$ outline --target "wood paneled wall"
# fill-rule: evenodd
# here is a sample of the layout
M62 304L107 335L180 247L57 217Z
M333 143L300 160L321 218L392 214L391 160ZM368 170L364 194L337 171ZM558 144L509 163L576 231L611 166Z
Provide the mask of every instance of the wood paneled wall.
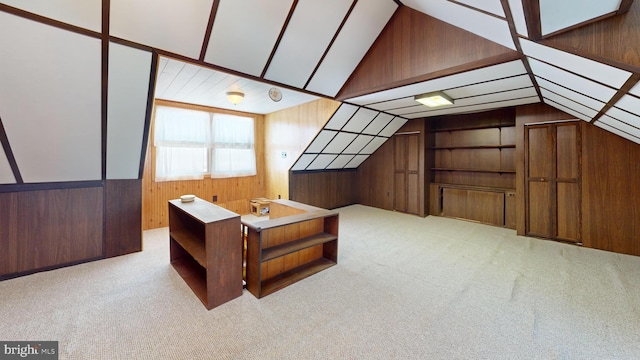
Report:
M265 115L265 149L264 153L266 190L265 197L273 199L289 199L289 169L314 138L337 109L341 103L332 100L322 99L291 108ZM287 157L282 157L285 152Z
M104 257L111 257L137 252L142 250L142 230L141 226L142 222L142 189L141 180L135 179L129 180L107 180L105 183L105 222Z
M338 95L337 99L345 99L371 92L435 78L519 58L517 52L405 6L400 6L362 61Z
M356 171L324 171L320 172L292 173L290 177L290 200L327 209L332 209L357 203L357 193L358 189Z
M213 201L213 196L217 196L216 204L230 209L235 212L248 213L248 200L259 197L265 197L265 173L264 158L265 140L264 136L265 122L264 115L250 114L200 106L181 104L157 100L155 105L167 105L244 116L255 117L255 142L257 169L257 176L216 179L207 178L200 180L154 182L153 168L155 161L155 154L153 144L153 123L150 132L150 139L146 157L142 185L142 196L143 230L168 226L168 200L175 199L185 194L191 194L208 201Z
M103 187L46 190L0 193L0 275L0 280L7 275L12 276L34 272L101 258L103 254Z

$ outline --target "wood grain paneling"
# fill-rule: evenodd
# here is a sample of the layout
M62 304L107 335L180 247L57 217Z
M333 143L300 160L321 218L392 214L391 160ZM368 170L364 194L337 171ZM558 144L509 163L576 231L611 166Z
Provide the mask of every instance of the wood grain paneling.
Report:
M265 166L265 196L272 199L289 199L289 170L293 164L311 142L337 109L341 103L328 99L321 99L309 103L265 115L265 126L264 130L265 142L264 156Z
M345 170L341 171L331 171L296 173L290 174L290 200L326 209L332 209L357 203L358 186L356 182L357 174L355 170Z
M211 111L229 114L254 117L255 121L255 141L257 176L252 176L215 179L207 178L200 180L154 182L153 167L155 163L155 154L153 144L153 123L150 137L142 183L142 198L143 230L168 226L168 200L176 199L185 194L193 194L202 199L213 202L213 196L217 197L216 204L221 204L233 211L245 209L248 214L248 200L259 197L266 197L264 156L264 116L260 115L237 112L221 109L175 103L157 100L156 105L175 106L206 111Z
M107 257L122 255L142 250L142 181L137 179L131 180L107 180L105 183L105 209L106 213L105 222L104 256Z
M358 195L358 202L364 205L371 206L387 210L393 210L394 202L394 141L387 141L379 148L360 165L357 171Z
M337 99L345 99L371 92L443 76L517 58L517 53L507 48L405 6L401 6L396 12L362 61L338 95Z

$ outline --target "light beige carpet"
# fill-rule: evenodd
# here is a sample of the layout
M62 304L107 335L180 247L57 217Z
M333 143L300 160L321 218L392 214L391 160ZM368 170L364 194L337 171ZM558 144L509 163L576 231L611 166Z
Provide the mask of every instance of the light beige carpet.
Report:
M0 282L0 340L58 340L62 359L640 359L640 258L517 236L516 231L439 217L423 218L356 205L340 209L339 264L260 300L245 291L242 296L208 312L169 264L167 228L145 231L143 252Z

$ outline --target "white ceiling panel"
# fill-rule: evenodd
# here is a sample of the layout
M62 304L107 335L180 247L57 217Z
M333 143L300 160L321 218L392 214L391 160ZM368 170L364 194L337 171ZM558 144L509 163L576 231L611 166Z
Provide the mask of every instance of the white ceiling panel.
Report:
M637 138L640 138L640 122L636 125L630 124L622 120L604 115L597 121L600 121L616 128Z
M195 59L199 58L212 6L213 0L192 0L187 2L179 0L110 0L110 33L114 36L186 56Z
M307 90L326 95L335 96L365 55L397 8L397 4L392 1L368 0L359 0L332 46L318 69L306 88Z
M370 155L357 155L344 167L347 168L356 168L361 165L361 163L365 161L368 157Z
M522 0L508 0L509 7L511 11L517 33L525 37L529 37L528 32L526 21L522 4Z
M109 71L107 135L107 179L135 179L139 177L144 135L152 55L150 52L111 43L109 51Z
M344 149L343 153L348 154L356 154L360 152L365 146L369 144L374 137L375 136L360 134L362 135L358 135L356 139L345 149Z
M637 83L637 84L630 89L629 93L633 94L640 97L640 82Z
M376 135L392 120L394 116L389 114L383 113L379 113L374 119L361 133L367 134Z
M311 153L320 153L338 133L338 132L334 131L322 130L316 137L306 150L306 152Z
M390 137L407 122L407 119L400 117L395 117L378 135L383 136Z
M435 110L417 113L408 114L404 116L410 119L450 114L465 113L470 113L506 107L522 105L536 103L540 102L538 96L533 96L524 98L502 101L486 103L475 105L455 108L448 108L439 110Z
M626 123L630 125L640 129L640 116L634 114L620 109L616 107L611 107L605 114L611 117Z
M319 170L324 169L338 156L334 154L319 154L309 166L307 166L306 170Z
M516 50L507 21L445 0L404 0L403 4L455 26L463 29L494 42L511 49ZM480 3L480 1L471 1L475 3ZM489 1L484 2L489 3Z
M600 111L604 107L605 103L592 98L581 94L561 86L542 78L536 77L536 81L541 88L544 88L555 93L568 98L578 103L582 104L595 110Z
M358 109L359 107L348 104L342 103L338 109L333 115L326 125L325 124L325 129L329 129L338 130L342 129L342 128Z
M305 170L308 165L317 157L317 154L302 154L299 159L298 159L294 165L291 170L297 171L301 170Z
M14 176L9 162L3 147L0 145L0 184L12 184L17 182Z
M354 157L356 155L350 155L340 154L329 166L328 164L327 169L341 169L345 167Z
M535 76L544 78L548 80L552 79L553 81L573 90L596 99L603 102L607 102L613 97L616 92L614 89L608 87L556 67L531 58L528 58L532 70Z
M545 89L541 89L541 93L545 102L548 100L550 100L557 104L563 105L564 107L569 108L575 111L585 115L590 119L593 119L599 112L565 97L556 94Z
M380 136L373 138L360 152L360 154L372 154L384 143L389 139L385 137L378 137Z
M0 80L0 107L3 124L17 164L25 183L97 180L102 179L101 128L101 44L100 40L0 12L0 34L11 34L11 36L0 36ZM37 86L25 86L25 84L37 84Z
M577 118L587 122L591 121L592 118L585 115L561 104L560 104L548 99L545 99L544 102L549 105L566 113L572 115Z
M444 89L449 89L473 84L493 80L498 76L503 77L507 77L525 74L526 70L524 66L520 60L516 60L475 70L439 78L423 82L395 88L345 100L360 105L365 105L395 99L411 97L417 94L421 94Z
M504 18L505 14L500 0L456 0L460 3L465 4L480 10L485 11Z
M296 8L266 73L264 78L300 88L304 87L316 67L351 5L351 1L337 0L325 0L321 1L311 0L303 0L298 2ZM295 57L295 61L290 60Z
M627 80L632 73L613 67L575 55L542 45L533 42L525 39L520 40L524 55L543 61L572 72L608 85L615 88L620 88Z
M358 132L362 132L363 129L368 126L371 121L377 116L379 112L370 109L364 108L360 108L342 129L343 131Z
M358 135L356 134L344 132L339 132L332 140L322 151L322 153L331 153L333 154L342 153L344 150ZM309 149L305 152L311 152Z
M630 133L623 130L625 124L622 123L605 115L601 117L598 121L594 122L594 125L611 132L622 137L634 142L640 144L640 135L635 136Z
M584 0L539 0L542 35L546 35L587 21L615 11L619 8L620 0L601 0L584 2Z
M378 103L367 104L367 106L373 109L381 111L388 111L394 109L402 108L410 106L416 105L416 101L414 99L414 95L409 97L405 97L397 99L394 99L386 101L376 102Z
M640 114L640 98L630 95L624 95L615 105L615 107L625 110L631 113Z
M97 32L101 32L102 24L102 0L72 0L56 1L54 4L52 0L2 0L1 3L45 17Z
M445 93L454 99L458 99L477 95L481 94L485 94L529 87L533 86L533 85L528 74L523 74L523 75L499 79L471 85L450 89L444 89Z
M204 60L213 64L254 76L260 76L267 62L291 8L293 0L275 0L271 1L255 0L245 0L241 1L220 1L218 7L210 39Z

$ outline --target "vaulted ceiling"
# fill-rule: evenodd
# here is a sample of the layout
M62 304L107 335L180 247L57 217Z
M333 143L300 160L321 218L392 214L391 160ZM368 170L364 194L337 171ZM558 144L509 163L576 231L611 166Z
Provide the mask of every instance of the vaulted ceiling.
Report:
M130 152L121 146L107 147L108 159L114 159L112 165L95 166L94 156L100 157L100 126L109 126L107 144L143 137L138 129L131 135L131 122L143 130L144 120L117 121L146 110L145 91L155 89L158 98L265 114L325 96L344 102L319 136L325 143L310 144L316 157L302 159L321 168L356 166L375 147L365 140L381 142L392 128L410 119L471 112L541 102L640 144L640 5L630 0L563 0L277 0L189 0L0 0L0 87L0 122L5 156L0 156L0 169L13 169L14 176L0 177L0 182L93 179L113 169L113 177L136 176L141 158L129 160L129 168L117 170ZM55 153L35 153L28 145L34 138L20 127L26 124L48 127L52 116L84 135L79 146L76 135L49 128L60 137L57 141L43 134L35 139L46 148L61 143L68 169L56 170ZM453 106L432 110L413 101L414 95L441 90L456 100ZM239 89L245 93L245 101L231 107L224 98L227 91ZM267 91L275 86L285 94L280 102L269 101ZM51 95L49 107L24 105ZM39 84L35 89L16 90L18 81ZM103 111L100 125L85 121ZM72 99L83 106L71 109L61 107ZM325 148L331 149L333 159L317 157ZM35 165L22 167L24 176L15 176L21 162ZM40 175L48 166L60 176ZM134 149L144 145L139 141L131 142ZM158 74L156 83L149 74Z

